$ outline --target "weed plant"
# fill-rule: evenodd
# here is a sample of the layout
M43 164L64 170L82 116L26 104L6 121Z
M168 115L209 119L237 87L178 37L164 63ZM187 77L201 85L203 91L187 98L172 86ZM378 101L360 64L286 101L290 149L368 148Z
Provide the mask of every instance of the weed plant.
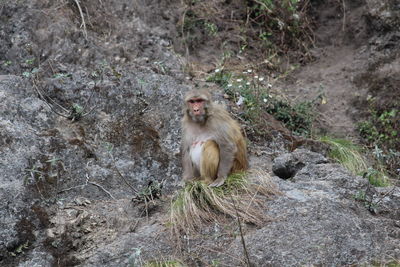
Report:
M313 36L310 22L307 13L309 6L309 1L291 0L273 1L275 0L248 0L249 12L249 16L253 25L259 26L259 37L263 42L266 48L279 52L286 52L291 49L306 52L309 45L313 43Z
M307 136L311 135L312 124L315 119L314 102L310 101L301 102L294 104L291 103L283 97L277 94L272 92L272 84L263 77L258 75L251 70L248 70L239 75L235 75L222 69L218 69L206 80L215 83L221 86L228 97L242 109L241 115L243 119L247 121L256 128L262 125L263 113L271 114L274 118L281 122L296 135Z
M389 185L388 178L384 171L380 167L374 168L368 167L367 161L365 157L363 156L361 148L348 140L342 139L337 139L326 136L320 138L320 141L329 145L330 147L330 151L329 156L338 162L355 175L361 175L369 180L370 184L377 186L385 186Z
M400 110L396 108L392 108L389 110L375 108L376 105L373 100L370 100L369 118L366 120L359 123L358 128L360 134L364 139L367 145L372 148L372 153L377 161L389 171L393 177L400 177Z
M284 0L280 1L270 0L226 1L218 1L214 0L202 1L184 0L185 7L178 25L183 44L187 50L206 44L210 46L220 47L221 44L237 54L246 53L249 47L249 51L256 50L258 55L283 55L287 56L289 51L296 51L293 56L306 60L311 58L308 48L313 45L314 41L311 18L310 14L311 6L310 1L290 0Z

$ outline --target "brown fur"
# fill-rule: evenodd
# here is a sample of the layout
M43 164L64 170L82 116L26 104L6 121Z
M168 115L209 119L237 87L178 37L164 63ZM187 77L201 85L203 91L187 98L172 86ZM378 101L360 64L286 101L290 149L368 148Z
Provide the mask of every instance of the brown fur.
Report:
M228 112L220 105L211 101L211 96L206 90L192 90L185 95L184 116L182 122L182 129L183 133L182 142L182 150L183 178L187 180L200 177L207 182L212 182L211 185L216 186L221 185L230 173L246 170L248 166L246 142L241 132L240 126L236 121L232 119ZM199 141L204 142L201 158L201 166L199 171L194 165L191 158L190 153L191 145ZM204 113L196 117L191 111L188 102L192 98L200 98L205 100L204 105ZM215 175L216 166L217 170Z
M213 182L217 177L219 164L219 149L218 145L215 141L211 140L209 140L203 145L201 162L200 171L200 175L203 180L207 183L209 184Z

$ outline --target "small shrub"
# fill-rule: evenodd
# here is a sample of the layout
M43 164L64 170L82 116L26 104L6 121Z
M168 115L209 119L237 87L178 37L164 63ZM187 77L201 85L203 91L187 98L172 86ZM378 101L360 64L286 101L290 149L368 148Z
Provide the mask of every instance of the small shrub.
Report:
M226 88L231 80L232 74L228 72L226 72L220 69L216 69L214 73L214 74L207 78L207 82L213 82L217 84L223 88Z
M248 70L239 75L235 75L227 71L219 69L206 80L215 83L221 86L228 97L242 109L241 115L243 119L250 122L255 128L259 126L263 123L262 118L263 113L271 114L274 118L281 122L296 135L309 136L311 133L312 126L315 119L314 101L309 101L293 104L278 95L272 93L272 85L265 80L265 78L258 75L251 70Z
M313 102L309 101L302 102L292 105L288 102L281 99L275 98L271 98L266 108L267 112L271 114L278 120L284 123L287 128L297 135L305 136L309 136L311 132L312 125L315 118L315 114Z
M389 184L387 175L382 170L380 171L373 168L369 168L364 172L363 176L369 180L370 184L371 184L378 187L383 187L391 185Z
M326 136L320 138L320 141L329 145L330 149L329 156L338 162L355 175L360 175L368 179L370 183L375 186L385 186L389 185L387 175L379 167L379 165L377 169L369 167L368 166L366 158L363 156L361 148L348 140L342 139L337 139Z
M387 109L378 107L373 99L369 101L370 107L368 119L359 123L358 128L360 134L364 139L367 145L374 148L373 151L376 161L380 163L394 178L400 174L400 152L398 152L400 148L400 110L393 108Z
M252 53L256 50L256 54L264 59L271 55L282 55L286 56L290 55L302 60L312 59L307 49L314 44L310 12L311 6L310 1L290 0L277 1L267 0L227 1L203 1L183 0L184 7L181 18L177 26L179 30L181 39L180 44L184 45L185 53L197 47L213 47L217 49L225 47L237 54Z
M368 90L368 94L366 98L357 98L354 102L362 113L364 120L358 124L358 130L366 146L372 149L376 160L382 165L390 176L398 179L400 172L400 96L398 93L398 73L386 73L383 75L376 70L370 69L356 78L356 83L360 88L364 88ZM387 59L391 62L394 58L390 59L390 55Z
M253 24L259 27L260 31L259 37L264 43L266 48L273 49L279 52L286 52L291 49L295 49L306 53L308 44L312 43L313 37L309 19L307 12L310 6L310 1L290 0L275 1L271 0L251 0L247 1L249 9L249 15Z
M395 143L400 142L398 138L399 134L400 134L399 130L399 118L400 112L396 109L392 109L389 111L387 110L380 113L373 111L371 113L372 116L369 120L359 123L358 128L362 137L363 137L369 142L380 145L385 144L389 146L395 145Z
M204 26L207 32L210 36L215 36L217 34L218 30L217 26L214 23L210 22L206 22L208 21L204 22Z

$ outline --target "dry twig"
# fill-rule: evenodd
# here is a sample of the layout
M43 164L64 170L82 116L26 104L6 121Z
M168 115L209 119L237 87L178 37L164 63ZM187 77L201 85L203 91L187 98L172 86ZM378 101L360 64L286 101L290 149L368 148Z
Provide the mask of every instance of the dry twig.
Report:
M250 261L249 255L246 246L244 238L244 236L241 223L240 220L239 212L238 211L234 200L231 194L231 200L235 209L236 213L236 216L238 224L240 234L241 238L241 243L244 251L246 263L247 266L249 267L251 266Z
M88 38L87 30L86 29L86 25L83 12L79 2L79 0L74 0L74 1L78 8L81 18L82 22L80 27L83 27L83 31L85 39L87 40Z
M84 112L87 107L90 100L94 93L94 89L89 97L86 101L84 107L81 111L77 111L77 110L74 105L68 110L59 104L50 97L44 94L39 88L34 79L33 82L33 87L36 92L41 100L43 100L48 107L56 114L60 116L68 119L72 121L76 121L84 117L85 117L95 110L97 106L95 105L88 111L84 113ZM61 111L60 113L55 107L56 105Z
M115 200L115 197L107 190L102 186L94 182L88 180L90 180L88 174L86 174L86 179L84 184L75 186L69 188L63 189L57 192L58 194L64 192L76 189L77 188L83 188L89 184L95 185L96 186L102 190L114 200Z

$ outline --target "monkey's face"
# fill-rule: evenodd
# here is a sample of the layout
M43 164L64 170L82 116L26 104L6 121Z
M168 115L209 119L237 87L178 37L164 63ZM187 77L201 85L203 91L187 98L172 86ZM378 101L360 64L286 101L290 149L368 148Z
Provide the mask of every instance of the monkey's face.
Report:
M192 98L187 101L188 114L194 122L204 123L207 117L207 102L205 99L201 98Z

